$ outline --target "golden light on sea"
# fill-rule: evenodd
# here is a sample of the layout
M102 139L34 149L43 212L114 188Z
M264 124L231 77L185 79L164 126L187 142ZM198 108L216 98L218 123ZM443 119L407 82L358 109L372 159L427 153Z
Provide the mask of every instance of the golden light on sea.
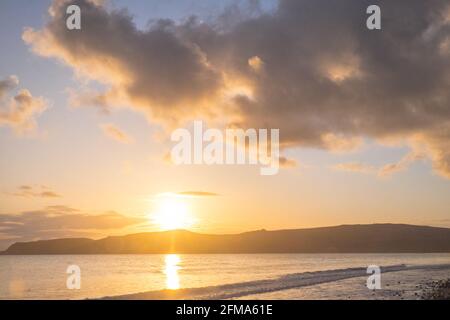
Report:
M180 265L181 259L177 254L169 254L165 256L165 265L164 272L166 276L166 288L168 289L175 290L180 288L180 283L178 271L180 269Z

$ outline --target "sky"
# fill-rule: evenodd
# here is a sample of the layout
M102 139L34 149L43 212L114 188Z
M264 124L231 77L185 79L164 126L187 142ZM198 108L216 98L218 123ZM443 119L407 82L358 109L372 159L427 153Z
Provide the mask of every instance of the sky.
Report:
M149 1L28 1L0 1L0 249L16 241L79 236L96 238L108 235L160 230L173 227L208 233L232 233L260 229L282 229L365 223L402 223L450 227L450 7L446 1L347 1L218 1L191 0ZM258 167L250 165L175 165L166 159L171 149L170 133L177 128L188 128L195 118L207 122L209 127L279 128L283 165L276 176L261 176ZM382 30L369 31L366 27L366 7L373 2L379 4L382 14ZM82 30L67 31L65 9L70 4L80 5Z

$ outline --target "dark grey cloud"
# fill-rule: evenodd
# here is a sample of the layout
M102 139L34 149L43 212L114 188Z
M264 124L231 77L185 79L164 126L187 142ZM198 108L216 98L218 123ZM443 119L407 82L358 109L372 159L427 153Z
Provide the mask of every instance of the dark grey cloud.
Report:
M31 211L23 212L19 214L0 214L0 245L5 245L17 241L21 241L62 237L97 236L105 231L111 231L117 230L147 222L145 218L128 217L112 211L96 215L86 213L76 209L64 206L49 206L42 210Z
M206 102L217 93L221 87L219 73L210 67L201 49L196 44L182 40L175 31L176 27L172 21L161 20L152 25L148 31L141 31L136 28L129 13L125 10L107 10L101 5L89 0L80 0L76 1L54 1L51 8L52 16L50 21L42 32L35 32L29 29L23 35L25 41L31 44L38 53L57 57L74 67L80 72L111 85L111 89L108 95L100 95L104 105L108 100L125 98L132 100L133 104L147 111L151 106L152 116L166 118L175 117L184 112L188 114L192 112L189 108ZM74 32L66 28L66 9L69 3L79 5L82 11L82 30ZM91 102L99 101L95 96L91 96Z
M102 94L103 102L125 99L135 108L167 123L193 116L210 117L217 113L242 127L265 128L280 128L283 147L302 146L344 151L356 148L364 137L376 139L402 139L415 148L420 145L426 148L435 171L450 178L450 43L450 9L448 0L354 0L350 1L308 0L281 0L274 12L266 13L254 8L255 14L240 15L238 19L228 19L226 13L215 21L203 24L194 18L180 24L167 20L155 21L149 30L138 30L127 11L113 10L86 0L70 1L59 0L52 4L53 15L45 28L37 31L29 29L23 35L24 40L39 54L60 59L77 71L108 85L110 89ZM64 24L65 8L68 2L80 5L83 15L83 29L78 32L67 31ZM371 31L366 28L366 8L373 4L380 5L382 12L382 30Z

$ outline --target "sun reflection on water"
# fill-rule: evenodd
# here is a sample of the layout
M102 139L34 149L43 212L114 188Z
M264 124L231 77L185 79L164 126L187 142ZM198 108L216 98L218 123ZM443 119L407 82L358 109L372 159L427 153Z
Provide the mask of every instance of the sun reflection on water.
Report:
M166 276L166 288L168 289L175 290L180 288L180 284L178 271L180 268L179 263L180 265L181 259L177 254L169 254L165 256L165 263L164 272Z

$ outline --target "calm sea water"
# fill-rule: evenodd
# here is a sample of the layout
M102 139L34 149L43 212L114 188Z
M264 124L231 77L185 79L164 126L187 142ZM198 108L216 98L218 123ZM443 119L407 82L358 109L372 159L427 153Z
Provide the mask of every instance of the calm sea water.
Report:
M196 288L258 280L272 279L288 274L360 267L375 265L384 266L401 264L414 265L450 264L450 254L278 254L226 255L87 255L19 256L0 256L0 299L71 299L94 298L168 289ZM66 271L69 265L78 265L81 270L81 288L77 290L68 290L66 284L68 275Z

